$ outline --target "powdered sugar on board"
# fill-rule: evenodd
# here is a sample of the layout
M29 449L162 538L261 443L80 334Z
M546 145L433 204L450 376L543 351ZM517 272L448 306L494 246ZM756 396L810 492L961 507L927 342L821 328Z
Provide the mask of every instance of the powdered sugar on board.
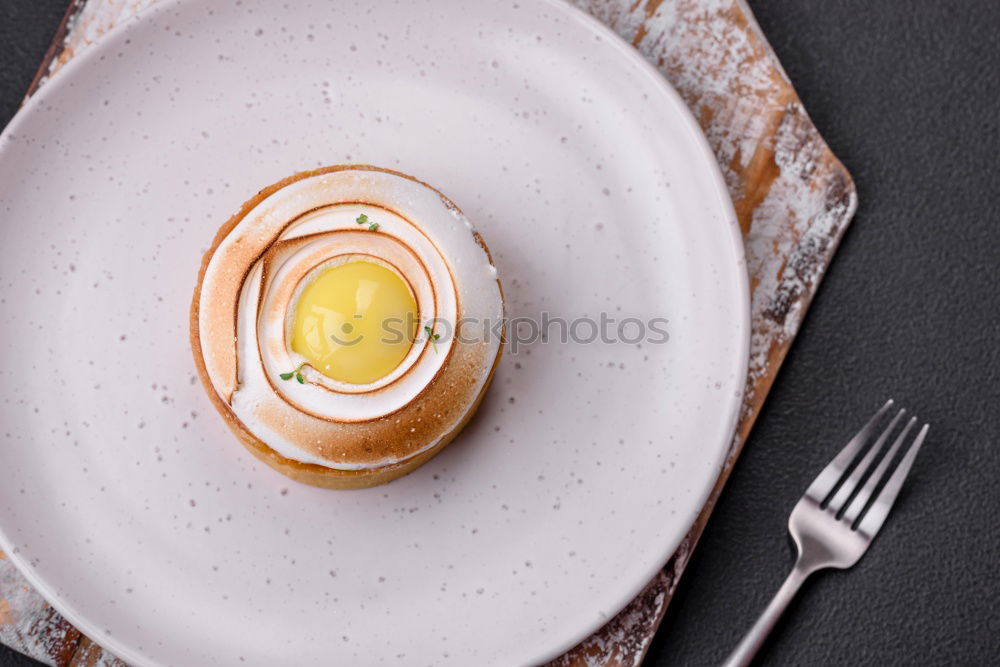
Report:
M640 665L677 584L823 274L857 205L852 180L814 127L743 0L570 0L636 46L673 84L698 119L717 157L735 206L744 237L752 292L752 329L751 354L743 414L725 469L703 512L676 553L637 598L598 632L552 664L559 665ZM34 593L8 559L0 558L0 641L51 665L122 665L72 627ZM130 19L158 0L73 0L78 9L71 18L63 43L44 66L42 81L111 28Z
M827 267L824 258L831 257L840 236L856 209L856 195L846 172L831 168L829 150L816 134L815 140L803 140L810 130L816 132L801 108L788 110L783 116L774 139L773 161L781 172L792 177L775 179L763 200L754 208L749 231L745 236L748 267L754 283L753 314L753 335L751 340L750 381L753 385L770 372L769 359L775 346L790 343L803 319L810 297Z
M80 633L45 602L43 598L31 588L9 560L0 552L0 642L13 647L37 660L50 664L60 665L68 663Z

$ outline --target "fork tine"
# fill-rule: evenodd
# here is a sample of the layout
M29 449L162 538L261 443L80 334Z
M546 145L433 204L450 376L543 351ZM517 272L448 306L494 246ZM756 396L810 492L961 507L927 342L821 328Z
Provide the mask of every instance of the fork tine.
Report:
M906 409L900 409L852 471L850 475L841 485L831 500L827 503L827 507L839 513L855 491L869 469L875 457L883 447L889 436L905 413Z
M889 399L868 422L848 443L834 459L827 465L806 490L805 495L811 498L818 504L825 500L862 447L870 438L873 433L878 422L893 404L893 400Z
M874 491L884 476L886 470L917 420L915 416L909 420L892 445L884 455L861 489L850 502L843 517L847 522L852 523L857 519L863 509L867 504Z
M868 512L863 517L858 527L858 531L873 537L880 530L894 503L906 478L929 429L929 424L925 424L888 481L876 498Z

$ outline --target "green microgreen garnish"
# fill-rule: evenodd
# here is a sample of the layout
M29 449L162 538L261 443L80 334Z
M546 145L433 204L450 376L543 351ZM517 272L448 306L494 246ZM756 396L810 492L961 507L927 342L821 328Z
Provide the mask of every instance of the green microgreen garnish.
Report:
M301 373L301 369L307 364L303 363L295 369L287 373L281 373L279 376L282 380L287 381L294 377L300 384L304 384L305 382L304 378Z
M441 338L439 333L433 333L431 326L425 326L424 329L428 337L431 342L435 352L436 354L437 352L436 342Z
M371 222L367 214L360 214L356 219L356 223L360 225L368 225L368 231L377 231L380 227L379 223L375 222Z

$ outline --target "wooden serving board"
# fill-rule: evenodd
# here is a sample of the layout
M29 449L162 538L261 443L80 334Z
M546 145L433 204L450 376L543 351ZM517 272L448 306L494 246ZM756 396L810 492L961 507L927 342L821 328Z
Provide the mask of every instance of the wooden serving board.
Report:
M823 275L857 206L853 180L818 133L743 0L570 0L600 20L641 51L678 90L704 129L725 177L744 236L752 294L752 342L747 387L741 419L724 468L714 490L695 525L665 567L630 605L587 640L551 664L559 667L640 665L693 551ZM31 589L8 559L0 552L0 641L51 666L124 665L76 630ZM128 20L158 0L72 0L65 18L30 90L29 95L60 67L113 26Z

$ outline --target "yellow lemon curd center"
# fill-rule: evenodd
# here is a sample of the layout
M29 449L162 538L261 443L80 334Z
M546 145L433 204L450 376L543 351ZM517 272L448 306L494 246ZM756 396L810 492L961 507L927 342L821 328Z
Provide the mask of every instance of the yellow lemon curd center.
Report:
M406 356L415 338L417 327L417 306L410 288L397 273L381 265L367 261L353 261L324 270L304 288L296 305L292 327L292 350L304 357L313 368L334 380L352 384L370 384L384 377L394 370Z

